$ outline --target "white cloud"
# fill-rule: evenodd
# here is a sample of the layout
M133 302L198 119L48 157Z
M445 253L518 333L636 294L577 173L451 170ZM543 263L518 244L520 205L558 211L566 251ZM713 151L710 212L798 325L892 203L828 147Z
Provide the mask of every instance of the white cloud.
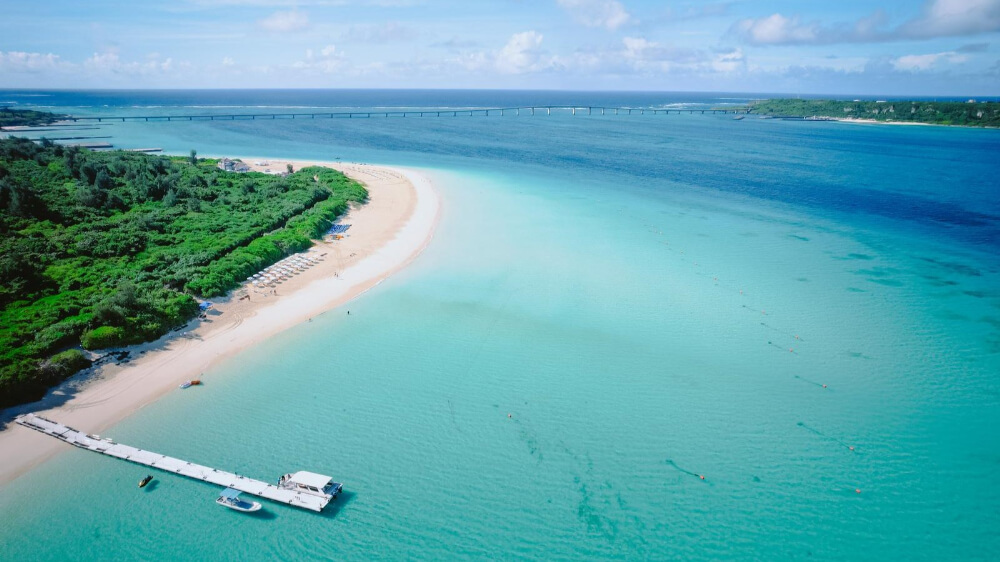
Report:
M107 70L113 70L122 64L119 57L116 53L110 52L105 53L95 53L84 62L84 66L92 70L102 71Z
M649 41L644 38L626 37L623 40L623 44L625 48L625 57L632 59L637 59L642 57L644 52L657 46L657 43Z
M4 52L0 51L0 70L12 72L39 72L55 70L64 66L72 66L68 63L64 63L59 56L51 53L46 54L33 52L24 52L14 51Z
M526 31L513 35L505 46L496 55L496 66L499 71L509 73L521 73L537 69L540 59L539 49L543 40L543 36L535 31Z
M623 4L616 0L557 0L558 5L570 13L577 22L590 27L604 27L610 30L615 30L624 25L633 21L632 17L626 10Z
M349 27L343 36L343 40L370 43L376 43L380 44L411 41L417 38L419 34L416 29L397 22L390 21L375 25L354 25Z
M309 27L308 15L295 9L288 11L277 11L267 17L257 21L257 25L262 29L273 32L288 32L300 30Z
M83 62L83 67L91 72L109 74L144 75L169 73L174 67L173 58L168 58L161 61L156 55L144 63L122 61L116 52L110 51L102 53L95 53Z
M311 49L305 51L305 60L293 62L290 66L296 70L302 70L323 73L334 73L332 72L343 70L345 63L343 54L339 53L335 45L330 44L320 49L318 53Z
M222 58L222 65L228 67L234 66L235 62L233 58L227 56Z
M903 24L899 31L905 36L915 38L925 38L974 34L988 32L1000 31L1000 0L929 0L925 5L922 16Z
M536 31L531 30L513 34L504 46L496 50L461 51L444 60L444 66L458 66L468 71L479 72L495 72L508 75L538 72L558 67L558 58L547 54L541 48L544 36Z
M902 56L893 60L892 64L895 69L899 71L926 71L935 68L939 63L958 64L968 60L968 56L952 51L938 53Z
M745 70L747 65L745 55L741 49L733 49L735 50L715 54L711 63L712 68L715 72L728 74L740 71Z
M743 52L739 49L715 52L663 44L640 37L624 37L619 47L600 51L578 51L568 58L560 61L559 67L581 76L602 77L614 76L619 78L640 76L652 79L660 79L679 76L715 76L732 75L746 71L747 65Z
M971 35L1000 31L1000 0L927 0L918 16L907 20L895 27L889 27L888 16L883 12L879 11L850 23L843 22L828 24L816 22L803 22L798 15L788 16L778 13L763 17L742 19L734 23L729 32L749 44L761 45L817 44L884 42Z
M798 16L786 17L778 13L767 17L743 19L734 24L733 31L749 43L759 45L809 43L815 41L819 32L815 24L802 24Z

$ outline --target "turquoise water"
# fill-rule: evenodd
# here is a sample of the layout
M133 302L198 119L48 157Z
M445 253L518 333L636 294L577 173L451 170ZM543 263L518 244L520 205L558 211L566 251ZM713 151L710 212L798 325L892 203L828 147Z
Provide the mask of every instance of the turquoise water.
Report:
M232 558L384 558L923 559L996 559L1000 554L1000 388L1000 258L997 131L746 120L696 115L633 119L491 119L125 124L106 127L120 146L161 146L174 152L356 160L421 167L443 195L442 221L433 242L414 264L349 305L299 326L209 372L199 393L173 393L103 434L134 445L268 480L296 468L328 473L345 483L345 494L322 516L269 503L259 518L214 507L215 488L157 472L157 487L141 493L134 486L145 469L73 449L0 490L2 558L10 560ZM139 111L125 94L109 108L82 107L73 111ZM408 105L446 104L415 95ZM182 112L189 99L156 110ZM463 105L492 105L474 94ZM334 95L330 105L357 106Z

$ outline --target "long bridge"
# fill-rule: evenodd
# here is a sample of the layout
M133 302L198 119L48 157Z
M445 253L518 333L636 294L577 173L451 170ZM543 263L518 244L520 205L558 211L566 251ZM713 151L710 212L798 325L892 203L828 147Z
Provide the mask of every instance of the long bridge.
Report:
M373 110L369 111L269 113L219 114L173 115L128 115L106 116L67 116L61 120L74 122L87 121L93 122L116 121L144 121L148 122L163 121L268 120L289 119L346 118L382 118L483 116L512 116L560 113L569 113L573 115L646 115L693 114L745 114L750 111L745 107L696 109L692 108L651 108L584 106L523 106L521 107L509 107L450 109Z

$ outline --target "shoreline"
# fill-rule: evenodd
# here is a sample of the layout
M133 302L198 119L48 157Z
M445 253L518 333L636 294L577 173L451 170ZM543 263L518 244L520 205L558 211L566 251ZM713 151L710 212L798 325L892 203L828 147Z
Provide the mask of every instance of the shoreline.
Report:
M828 118L828 120L836 122L858 124L873 124L903 126L922 126L941 127L967 129L972 129L995 130L999 127L983 126L978 126L960 125L936 123L913 122L907 121L883 121L871 119L845 118Z
M337 307L361 295L413 261L432 239L440 213L440 200L429 179L413 170L360 164L291 160L243 158L254 171L282 170L291 163L296 169L316 165L334 168L363 184L369 191L369 201L363 205L354 205L336 222L352 224L342 239L317 241L305 254L318 258L320 262L277 286L275 295L246 283L225 297L215 300L204 318L194 318L188 325L155 341L123 348L130 353L128 362L103 364L76 375L49 391L41 401L7 409L0 420L0 487L9 483L67 449L57 440L39 439L35 432L12 423L15 416L31 411L89 433L100 433L166 394L183 381L203 377L205 371L269 337ZM268 166L253 164L254 160L270 162Z

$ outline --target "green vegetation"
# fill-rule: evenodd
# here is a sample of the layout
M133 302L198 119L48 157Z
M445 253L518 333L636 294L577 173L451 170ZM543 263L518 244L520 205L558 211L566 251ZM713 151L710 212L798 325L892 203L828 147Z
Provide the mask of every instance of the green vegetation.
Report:
M853 119L866 119L888 122L904 122L977 127L1000 127L1000 103L994 102L977 103L967 102L905 101L847 101L827 100L773 99L757 102L749 106L750 112L762 115L786 117Z
M0 128L15 126L34 126L50 124L67 116L48 112L29 110L18 110L7 107L0 107Z
M368 195L361 185L328 168L306 168L286 177L255 173L238 174L217 169L215 160L186 157L171 158L121 151L97 152L16 138L0 140L0 408L40 398L48 388L90 363L75 346L98 349L150 341L189 321L198 311L197 297L224 295L252 274L291 253L308 248L353 201L363 201Z

